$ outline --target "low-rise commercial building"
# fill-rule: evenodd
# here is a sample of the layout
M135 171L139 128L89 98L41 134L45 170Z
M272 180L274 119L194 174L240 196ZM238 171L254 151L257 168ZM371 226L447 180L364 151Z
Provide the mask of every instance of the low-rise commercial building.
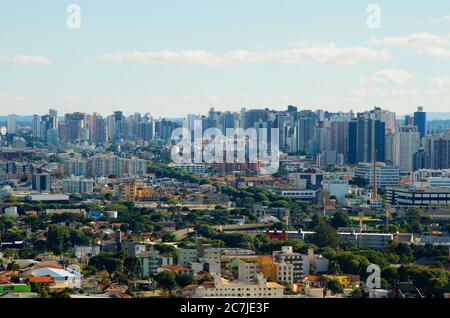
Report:
M369 233L347 232L339 232L341 242L349 241L354 243L358 248L367 249L379 249L383 248L388 245L393 241L393 234L385 233Z
M407 206L446 206L450 205L450 188L407 188L393 187L391 188L387 188L387 194L388 200L392 205Z

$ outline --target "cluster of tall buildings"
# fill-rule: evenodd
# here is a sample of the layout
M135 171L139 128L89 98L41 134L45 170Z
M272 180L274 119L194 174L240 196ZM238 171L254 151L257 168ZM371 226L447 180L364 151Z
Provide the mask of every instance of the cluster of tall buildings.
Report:
M169 143L174 129L184 127L193 133L196 124L200 121L203 132L209 128L219 128L225 133L230 129L267 128L269 143L271 139L271 128L277 128L279 132L279 142L280 150L288 154L310 156L316 158L317 163L322 166L367 163L376 161L399 167L401 174L425 168L434 169L445 169L450 167L450 133L443 133L432 135L427 134L427 116L421 106L413 115L406 115L404 121L397 121L395 113L378 107L362 113L344 112L334 113L321 110L299 110L294 106L289 106L285 111L279 111L264 109L243 109L239 112L217 111L213 108L205 115L188 114L184 120L154 119L148 114L142 115L138 113L126 116L119 110L105 118L97 113L89 114L78 112L65 114L64 118L59 118L56 110L52 109L44 116L33 115L32 136L50 144L66 143L81 143L100 144L124 141L131 141L141 145L157 140ZM8 132L12 133L16 131L15 116L11 115L8 118Z
M131 140L141 144L153 140L155 134L153 118L147 114L143 116L137 113L130 116L124 116L122 112L118 111L111 115L106 117L101 116L98 113L88 114L80 112L70 113L66 113L63 120L59 122L57 110L50 110L48 114L43 116L33 115L32 133L34 138L39 139L50 144L56 144L61 142L101 144L108 142L112 142L124 140Z
M376 107L372 110L359 113L347 112L333 113L321 110L316 111L306 110L299 110L293 106L288 106L286 111L275 111L267 109L251 110L242 109L240 113L226 112L218 112L211 108L207 116L188 115L185 121L185 127L193 131L195 120L201 120L203 130L210 128L218 128L225 132L229 128L269 128L279 128L279 149L288 154L313 156L321 166L336 165L378 162L399 166L401 172L409 172L415 168L414 157L422 148L423 142L427 136L427 125L426 114L420 106L413 116L406 116L404 123L396 120L396 113Z
M125 175L133 177L138 177L146 174L147 165L145 160L136 158L121 158L117 156L109 154L100 155L81 160L66 160L63 164L64 176L77 176L100 177L106 177L110 176L121 177Z

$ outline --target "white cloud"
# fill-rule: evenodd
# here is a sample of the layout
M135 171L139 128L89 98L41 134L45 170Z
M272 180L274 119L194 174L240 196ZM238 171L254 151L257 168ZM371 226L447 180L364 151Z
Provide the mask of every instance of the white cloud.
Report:
M426 55L437 58L450 58L450 46L449 48L441 47L426 47L422 48L419 48L417 51L419 54Z
M368 43L375 45L385 45L393 47L404 48L410 48L415 49L417 54L438 58L450 58L450 35L437 35L429 33L417 33L407 36L390 37L378 38L372 38Z
M7 94L4 92L0 91L0 98L5 97L7 97Z
M359 46L344 48L338 47L332 43L326 44L314 43L310 43L302 47L273 51L256 51L238 50L221 54L203 50L163 51L148 52L134 51L130 51L118 53L105 54L99 57L100 61L111 63L115 63L132 62L140 64L171 63L169 64L197 64L211 66L215 66L256 63L296 63L306 61L312 61L320 63L353 64L363 61L380 60L385 60L390 59L391 55L389 50L380 50Z
M51 64L52 62L49 58L40 56L24 55L4 56L0 56L0 63L4 63L25 64Z
M447 75L443 76L433 77L431 80L434 85L440 88L450 88L450 75Z
M361 78L361 83L387 83L404 84L409 81L414 79L414 76L409 72L405 70L397 69L386 69L375 72L372 76Z
M421 48L429 46L445 46L450 45L450 36L435 35L430 33L416 33L408 36L404 36L377 38L372 38L369 43L377 45L387 45L397 47L417 48Z

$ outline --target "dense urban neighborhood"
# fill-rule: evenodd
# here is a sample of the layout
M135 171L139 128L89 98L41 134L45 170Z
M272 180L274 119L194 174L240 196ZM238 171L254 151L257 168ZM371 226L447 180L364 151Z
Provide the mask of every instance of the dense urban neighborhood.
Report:
M449 298L450 291L450 120L428 120L423 107L404 118L378 107L362 113L302 110L290 105L286 110L246 109L236 112L211 110L205 115L190 114L180 119L155 118L148 114L126 114L119 110L105 117L97 113L66 113L61 117L54 108L44 115L25 116L9 115L0 119L0 298L385 298ZM180 138L172 133L178 128L193 134L198 122L205 137L208 129L235 130L232 143L235 147L213 162L201 160L174 162L174 147ZM263 174L261 153L253 162L247 153L253 128L259 141L264 128L268 133L268 140L275 139L279 150L277 173ZM214 143L214 138L202 138L200 151ZM196 143L187 152L197 153ZM268 152L276 153L273 144Z

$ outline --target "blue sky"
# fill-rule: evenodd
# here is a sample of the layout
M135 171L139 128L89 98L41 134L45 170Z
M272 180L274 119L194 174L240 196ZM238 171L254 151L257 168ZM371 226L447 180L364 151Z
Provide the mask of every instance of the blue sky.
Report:
M304 108L319 108L332 111L365 110L377 105L403 114L413 112L419 104L429 111L448 111L450 103L450 6L449 0L417 1L376 1L348 0L343 1L257 0L174 0L164 1L72 0L0 1L0 115L11 113L23 114L44 113L50 108L57 108L61 113L78 111L109 113L120 108L126 112L148 112L155 116L181 116L187 113L206 113L211 106L221 110L238 110L242 107L284 109L289 103ZM67 27L67 5L77 3L81 9L81 29L72 30ZM367 28L367 6L375 2L381 9L381 29Z

